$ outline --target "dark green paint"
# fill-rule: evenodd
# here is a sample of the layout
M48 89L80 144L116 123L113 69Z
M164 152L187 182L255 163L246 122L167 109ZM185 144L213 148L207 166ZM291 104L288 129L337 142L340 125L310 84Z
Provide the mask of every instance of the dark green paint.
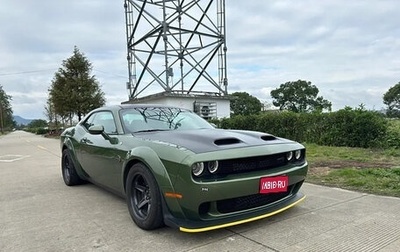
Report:
M302 183L307 173L308 166L307 162L297 166L291 163L271 169L235 174L229 174L223 178L215 180L192 179L191 165L197 162L232 159L244 157L263 156L291 151L305 148L298 143L257 132L241 131L227 131L214 129L210 124L208 129L188 129L180 131L175 129L170 135L172 139L168 140L168 132L159 133L158 131L131 133L125 127L120 110L136 108L143 108L138 105L116 106L100 108L90 113L77 125L64 131L61 137L61 147L70 149L72 158L78 174L81 178L98 184L120 195L125 196L125 179L132 165L139 162L144 164L152 173L156 180L163 199L164 220L169 226L192 228L221 224L264 214L286 206L300 197L295 191L293 195L277 204L271 204L253 209L226 214L218 213L215 206L215 201L256 194L259 190L259 182L261 177L284 175L289 176L289 184ZM86 128L85 123L87 119L93 118L98 111L110 111L115 121L115 133L107 134L99 124ZM238 139L238 143L218 146L214 142L225 137ZM199 206L205 202L211 202L208 214L199 215ZM166 192L182 194L182 199L164 197ZM267 136L268 141L260 139L263 136ZM142 111L153 107L145 106ZM177 114L184 113L191 113L183 110ZM201 142L201 147L194 145Z

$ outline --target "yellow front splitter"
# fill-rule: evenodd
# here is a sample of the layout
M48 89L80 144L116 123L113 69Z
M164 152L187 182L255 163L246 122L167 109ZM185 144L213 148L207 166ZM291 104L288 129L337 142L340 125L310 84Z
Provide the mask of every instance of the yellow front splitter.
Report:
M208 227L200 228L190 228L180 227L179 230L183 232L195 233L209 231L217 229L224 228L237 225L246 223L258 220L272 216L282 212L296 205L302 201L307 197L305 195L298 200L287 206L273 212L266 214L238 221Z

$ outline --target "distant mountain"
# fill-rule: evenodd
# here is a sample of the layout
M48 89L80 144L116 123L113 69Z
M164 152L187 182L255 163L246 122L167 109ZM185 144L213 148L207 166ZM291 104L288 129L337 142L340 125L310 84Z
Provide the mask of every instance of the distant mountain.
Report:
M27 125L32 121L34 120L32 119L26 119L16 115L17 116L13 116L14 120L17 124L18 125Z

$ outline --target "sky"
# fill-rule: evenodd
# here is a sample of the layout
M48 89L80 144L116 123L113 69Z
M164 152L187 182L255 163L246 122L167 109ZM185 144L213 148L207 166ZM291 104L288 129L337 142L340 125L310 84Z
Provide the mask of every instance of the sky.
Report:
M363 103L367 109L379 110L385 107L382 97L389 88L400 82L400 0L372 0L356 1L332 0L316 1L306 0L298 1L274 0L262 1L258 0L234 1L227 0L226 5L227 29L227 43L228 92L247 92L266 103L271 103L270 91L289 81L308 80L319 89L319 95L330 101L334 111L346 106L357 107ZM14 114L29 119L45 119L44 109L48 96L48 89L56 71L61 67L62 61L72 56L73 49L76 45L92 64L93 72L100 84L108 104L118 104L129 99L129 94L126 88L128 77L126 54L125 14L122 0L41 0L37 1L25 0L2 0L0 10L0 84L5 92L13 97L11 103Z

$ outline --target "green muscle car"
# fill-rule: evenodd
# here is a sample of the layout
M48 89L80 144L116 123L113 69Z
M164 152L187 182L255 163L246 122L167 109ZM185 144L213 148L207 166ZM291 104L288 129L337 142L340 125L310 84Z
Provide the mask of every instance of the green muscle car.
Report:
M251 131L218 129L191 111L179 108L157 105L134 105L130 104L104 107L93 110L74 127L66 129L61 136L62 164L62 173L65 184L71 186L88 181L125 197L132 220L141 228L148 230L167 225L185 232L200 232L227 227L260 219L279 213L297 204L305 198L299 191L306 177L308 166L305 157L305 148L299 143L264 133Z

